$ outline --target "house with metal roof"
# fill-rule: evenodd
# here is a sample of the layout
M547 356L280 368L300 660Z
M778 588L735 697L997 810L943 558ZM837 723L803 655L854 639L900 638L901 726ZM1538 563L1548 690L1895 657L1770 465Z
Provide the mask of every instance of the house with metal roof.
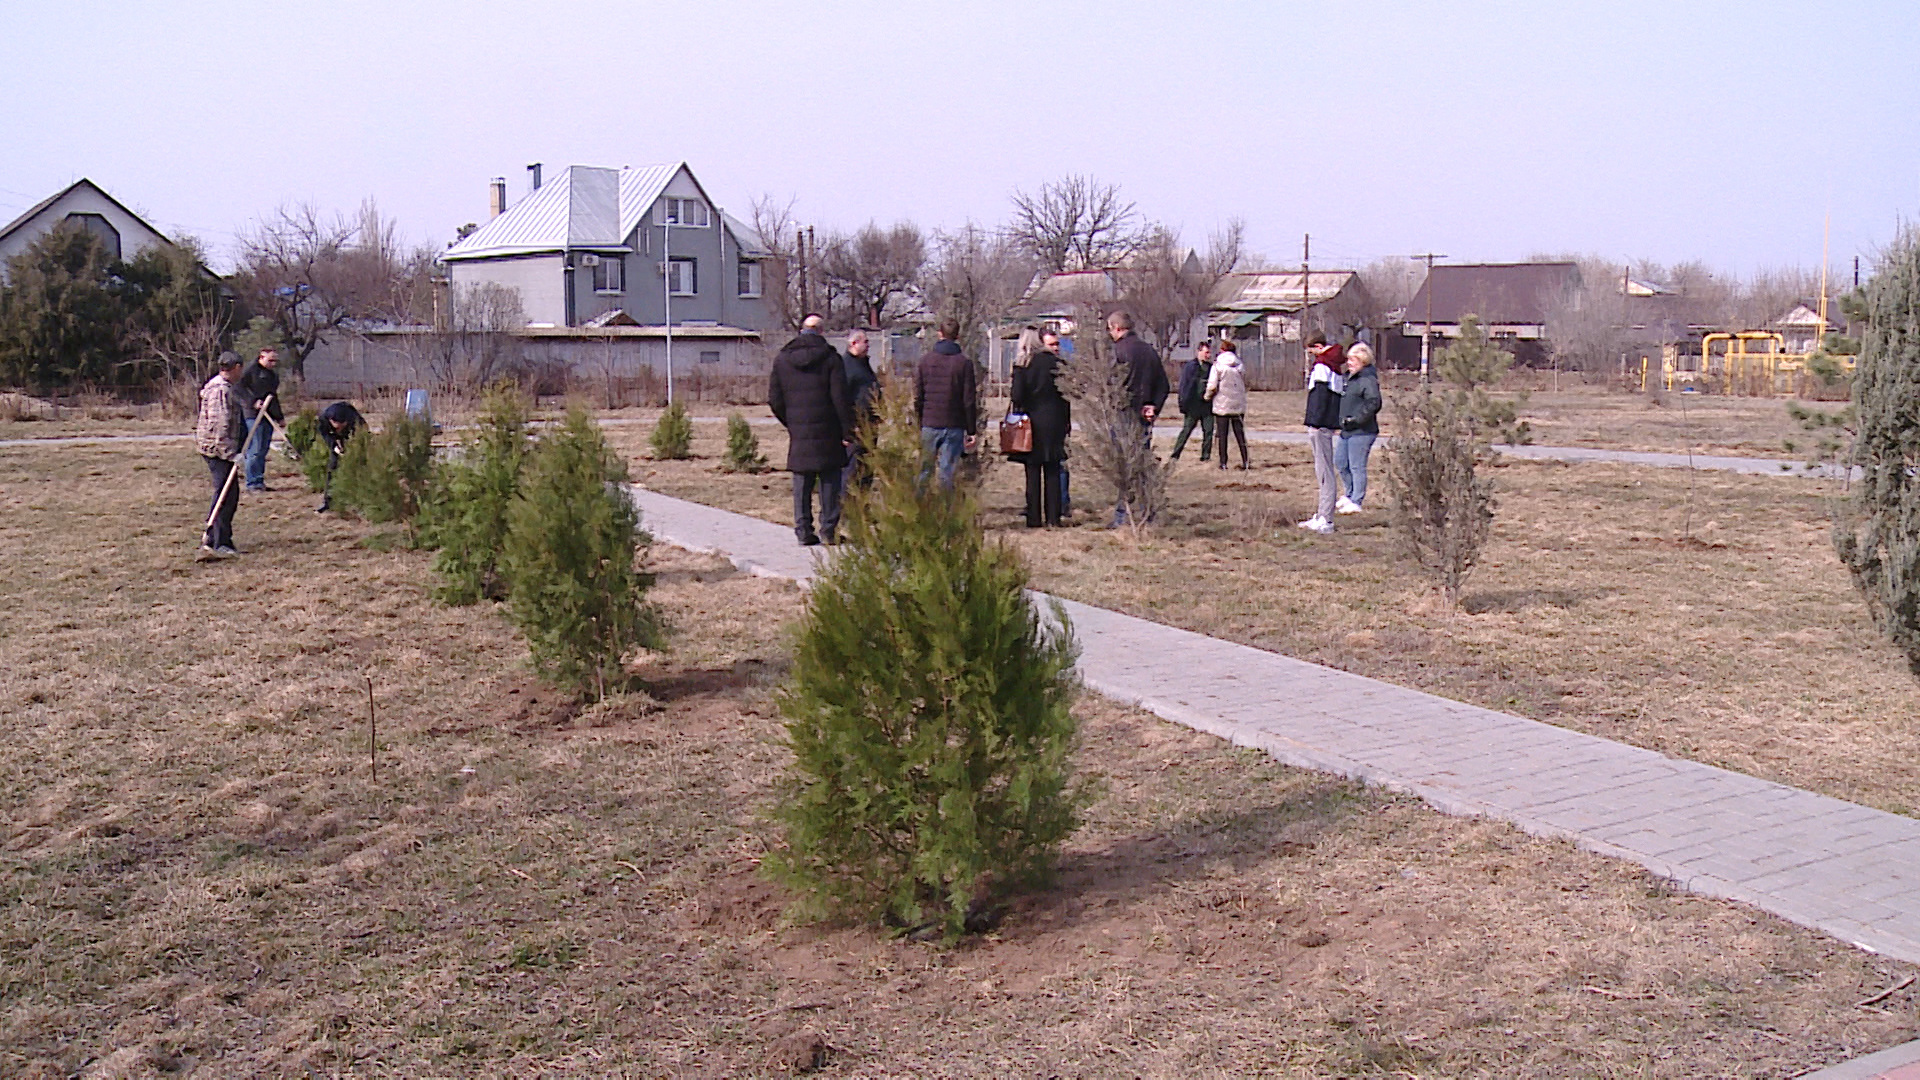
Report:
M1476 314L1489 337L1541 342L1546 336L1546 325L1551 307L1581 282L1578 267L1574 262L1528 262L1503 264L1450 264L1434 266L1407 306L1402 331L1406 337L1417 338L1429 332L1440 338L1458 337L1463 316Z
M538 166L531 168L534 189L515 206L505 206L505 180L493 181L493 217L440 255L454 288L494 283L517 290L530 327L559 329L616 326L734 328L752 337L773 326L777 318L763 295L763 261L771 254L748 226L722 211L685 163L616 169L574 165L542 184Z
M131 260L144 251L157 246L173 247L172 241L89 179L83 178L38 203L0 230L0 282L6 281L6 262L24 251L43 235L65 222L78 225L99 237L113 260Z

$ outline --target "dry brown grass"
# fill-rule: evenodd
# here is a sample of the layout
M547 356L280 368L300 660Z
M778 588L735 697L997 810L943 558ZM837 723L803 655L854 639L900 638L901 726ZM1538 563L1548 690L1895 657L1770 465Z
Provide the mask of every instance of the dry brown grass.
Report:
M12 1076L504 1075L761 1076L819 1057L831 1076L1783 1076L1910 1037L1916 1020L1911 996L1854 1007L1910 971L1747 909L1672 893L1637 870L1487 822L1444 819L1412 802L1296 770L1094 698L1083 703L1082 769L1101 776L1106 794L1066 853L1057 888L1020 899L997 932L952 951L898 942L861 927L792 927L754 865L769 840L760 814L782 761L773 695L799 593L699 556L657 550L658 597L680 629L673 653L642 664L648 690L578 714L524 675L524 651L494 611L433 606L423 555L375 550L368 528L312 515L305 495L247 497L238 516L243 559L204 566L188 561L203 494L198 462L175 447L1 451L0 727L0 1074ZM368 775L363 674L372 672L378 697L381 772Z
M1077 528L1037 532L1022 529L1021 474L1005 465L993 469L983 498L987 524L1009 530L1035 567L1036 586L1082 601L1902 813L1920 813L1920 690L1897 653L1877 633L1828 545L1824 501L1833 489L1815 481L1606 465L1512 462L1495 469L1501 503L1483 564L1466 585L1461 613L1446 612L1397 549L1380 511L1340 519L1336 537L1318 538L1290 526L1313 511L1313 477L1305 447L1256 445L1251 473L1185 464L1173 479L1174 504L1156 534L1142 543L1101 529L1112 501L1091 477L1074 476ZM658 490L785 523L791 513L786 474L734 478L717 472L718 433L696 429L696 461L635 463L636 478ZM763 450L776 465L784 460L783 434L761 428ZM641 459L641 437L621 432L614 437Z
M1599 387L1527 393L1518 416L1530 424L1534 443L1541 445L1590 447L1602 449L1683 453L1689 449L1702 454L1799 459L1784 447L1788 439L1805 444L1805 435L1787 413L1787 400L1700 394L1667 394L1662 403L1647 395L1624 393ZM1248 429L1303 431L1305 392L1256 392L1249 395ZM1394 393L1414 385L1405 373L1389 373L1384 390L1390 404ZM1391 408L1382 416L1383 430L1391 431ZM1516 394L1497 395L1519 400Z

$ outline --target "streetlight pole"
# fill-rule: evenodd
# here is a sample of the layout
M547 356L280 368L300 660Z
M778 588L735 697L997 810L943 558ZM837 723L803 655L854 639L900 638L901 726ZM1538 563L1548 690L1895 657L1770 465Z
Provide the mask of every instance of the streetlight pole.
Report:
M673 403L674 375L671 309L673 290L673 263L671 257L671 214L662 221L663 235L663 275L666 383L666 402L670 407Z

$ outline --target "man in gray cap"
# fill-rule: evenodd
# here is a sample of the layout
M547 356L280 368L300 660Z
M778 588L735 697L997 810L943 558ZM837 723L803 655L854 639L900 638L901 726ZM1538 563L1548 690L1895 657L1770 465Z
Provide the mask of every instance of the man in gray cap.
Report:
M225 351L219 358L217 371L201 389L196 427L196 445L209 469L213 490L213 498L199 556L203 559L224 558L238 554L233 545L232 525L240 494L237 484L240 454L247 435L247 424L236 385L241 374L241 362L237 354Z

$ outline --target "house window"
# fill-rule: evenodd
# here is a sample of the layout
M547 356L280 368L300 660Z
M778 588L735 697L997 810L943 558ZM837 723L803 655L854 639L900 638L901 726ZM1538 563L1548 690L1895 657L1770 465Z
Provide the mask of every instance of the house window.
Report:
M100 214L87 212L68 214L64 221L90 232L100 239L110 259L118 262L123 256L121 238L117 229Z
M602 255L593 269L593 288L598 293L618 294L624 292L624 257L620 255Z
M741 260L738 265L738 295L743 298L756 298L762 296L762 267L759 262L751 260Z
M717 364L720 360L720 352L716 350L704 350L699 353L699 361L702 363L712 363Z
M664 197L659 201L657 215L658 223L692 227L707 227L710 223L708 208L701 200L694 198Z
M691 296L697 294L697 264L695 259L675 257L667 262L667 281L669 294L677 296Z

